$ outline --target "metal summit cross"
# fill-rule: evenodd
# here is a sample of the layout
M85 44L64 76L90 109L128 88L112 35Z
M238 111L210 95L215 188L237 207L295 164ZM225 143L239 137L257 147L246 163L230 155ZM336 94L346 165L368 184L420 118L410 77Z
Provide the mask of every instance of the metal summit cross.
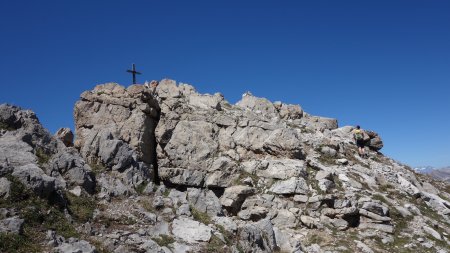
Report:
M132 70L127 70L127 72L132 73L133 79L133 84L136 84L136 74L140 74L139 75L142 73L136 71L134 62L132 65Z

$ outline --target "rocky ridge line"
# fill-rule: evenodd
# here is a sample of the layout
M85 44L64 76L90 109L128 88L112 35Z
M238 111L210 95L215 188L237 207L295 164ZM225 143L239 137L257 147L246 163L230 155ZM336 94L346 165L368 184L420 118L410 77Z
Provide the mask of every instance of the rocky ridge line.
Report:
M125 88L117 84L98 85L94 90L83 93L74 110L77 137L74 149L68 142L67 131L61 131L56 139L41 126L34 113L9 105L0 105L0 235L13 240L28 236L32 230L45 244L33 240L21 247L40 247L41 251L56 252L235 252L404 252L425 251L447 252L449 227L450 196L445 185L415 173L410 169L381 154L382 140L375 132L368 132L365 138L370 149L368 160L357 157L351 134L352 127L338 127L337 120L309 115L300 106L268 101L246 93L236 105L229 104L221 94L198 94L192 86L165 79L159 82L155 97L145 86L136 85ZM30 203L35 213L49 213L49 215L32 218L22 202ZM164 185L155 185L152 181L157 167ZM66 226L51 226L50 218Z

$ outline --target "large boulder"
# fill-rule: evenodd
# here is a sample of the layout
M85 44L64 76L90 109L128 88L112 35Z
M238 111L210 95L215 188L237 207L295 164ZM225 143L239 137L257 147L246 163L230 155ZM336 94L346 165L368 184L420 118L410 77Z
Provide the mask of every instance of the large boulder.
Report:
M248 92L243 95L241 100L236 104L237 106L247 110L249 110L257 114L263 114L270 117L271 116L278 116L278 112L274 105L268 100L264 98L259 98L252 95L252 94Z
M58 153L51 158L49 169L50 171L49 175L56 177L61 176L70 184L66 186L68 187L79 186L83 187L85 191L89 193L94 193L95 183L94 175L90 166L87 164L85 162L75 149L71 148L67 148L62 152Z
M0 125L8 131L3 136L9 138L13 137L17 140L23 141L32 147L35 151L38 150L42 153L48 155L52 153L56 153L58 149L64 146L56 140L40 123L35 113L30 110L24 110L19 107L6 104L0 104Z
M189 188L187 192L188 201L194 208L201 212L206 213L211 217L223 214L222 208L219 200L212 190L205 190L197 188Z
M336 119L323 117L309 115L309 114L305 113L303 118L301 120L305 127L316 131L323 131L327 129L329 130L333 130L338 128L338 123Z
M279 102L275 102L274 105L277 110L278 110L279 114L282 119L290 120L294 120L299 119L303 116L303 112L302 108L298 105L294 105L286 104Z
M260 167L256 171L256 175L266 178L279 179L287 179L293 177L306 176L306 169L305 162L301 160L291 159L275 159L266 161L267 166Z
M55 137L59 139L63 142L65 146L69 147L73 146L74 135L71 129L69 128L59 128L55 134Z
M366 131L366 132L370 139L368 142L369 149L370 148L374 150L377 151L382 149L384 145L382 140L378 133L371 131Z
M0 163L2 163L11 166L20 166L35 163L37 163L37 158L34 154L33 147L27 143L21 140L14 136L10 135L4 135L0 137Z
M236 212L238 211L243 203L247 197L252 195L255 193L255 189L251 187L242 185L236 185L238 186L233 186L225 189L225 190L224 194L220 197L220 202L224 207L229 208L233 211Z
M241 248L244 252L253 252L257 253L270 252L274 252L277 248L274 229L273 231L273 226L269 219L264 219L257 222L251 222L245 223L239 227L239 232L238 236L239 244Z
M176 237L181 239L189 243L204 242L208 242L211 237L212 229L209 227L197 221L192 220L187 218L181 218L179 219L175 219L172 224L172 232Z
M24 219L22 219L18 217L12 217L1 220L0 221L0 233L4 233L21 234L23 233L23 229Z
M275 182L269 190L271 192L282 195L304 194L308 193L309 189L309 188L306 182L303 178L299 177L292 177L286 180Z
M158 122L159 116L159 107L157 102L153 97L150 90L144 86L140 85L133 85L127 88L114 83L108 83L96 86L93 91L86 91L81 94L81 99L76 103L74 111L76 137L75 146L86 152L82 152L84 158L91 160L97 159L99 155L94 149L101 145L107 146L112 145L112 153L122 152L121 148L125 142L136 152L138 159L149 164L153 163L155 159L155 143L154 130ZM91 146L93 141L99 133L108 136L100 140L98 145ZM105 134L104 128L109 130ZM108 133L114 137L109 138ZM105 147L105 152L109 151ZM119 141L123 141L122 145Z
M16 167L13 172L12 176L17 178L20 182L30 189L37 195L44 198L48 197L56 190L55 183L55 178L49 176L45 174L43 170L37 166L33 164L23 165L25 166Z

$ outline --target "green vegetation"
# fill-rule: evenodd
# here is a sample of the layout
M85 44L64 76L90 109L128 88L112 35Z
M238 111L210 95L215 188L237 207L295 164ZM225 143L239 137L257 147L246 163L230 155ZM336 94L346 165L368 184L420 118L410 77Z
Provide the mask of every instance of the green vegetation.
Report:
M233 234L225 229L224 227L220 225L216 225L221 234L224 236L224 239L227 245L231 245L234 240L235 239Z
M167 198L169 195L171 190L167 188L166 188L164 192L163 191L163 196Z
M223 108L228 109L232 109L233 106L228 102L226 101L225 100L222 104Z
M241 181L248 177L250 177L255 185L258 182L259 178L258 176L247 172L242 170L241 172L240 170L239 176L234 180L232 184L235 185L243 184L241 182Z
M333 157L322 154L319 158L319 162L323 164L324 165L330 165L328 166L336 165L335 158Z
M315 132L315 130L310 128L307 128L306 126L302 126L300 127L301 133L307 133L314 134Z
M86 238L86 240L90 242L94 247L95 245L96 251L98 253L109 253L109 251L105 248L101 242L93 239Z
M147 199L143 199L142 201L141 199L141 205L146 211L151 212L155 212L155 210L151 202L149 202L151 201Z
M427 205L423 199L419 198L420 199L415 199L414 203L419 209L422 215L423 215L435 220L436 221L441 223L442 224L446 224L446 222L441 215L440 215Z
M87 196L81 196L79 197L72 194L67 194L66 197L68 201L68 209L72 216L78 221L83 223L88 221L92 219L94 211L96 207L95 199L93 197Z
M318 244L322 241L320 236L317 234L313 234L306 240L308 241L308 245L314 244Z
M335 184L336 189L339 191L345 191L342 183L339 179L338 175L337 174L333 174L333 181Z
M385 197L383 195L379 194L373 194L372 197L372 199L381 201L382 202L388 205L389 205L389 203Z
M136 192L141 195L147 186L148 184L148 182L144 181L135 188Z
M317 191L318 194L325 194L325 192L318 186L318 182L315 178L317 171L312 167L308 165L306 168L307 176L307 183L310 184L313 189ZM308 195L310 196L311 194L309 191Z
M36 252L40 252L41 248L37 245L33 244L30 239L26 236L7 233L0 233L0 252L14 252L21 253Z
M35 155L37 156L38 160L38 164L41 166L47 164L50 159L50 155L47 154L43 148L37 147L35 151Z
M383 184L379 186L379 190L382 192L385 192L386 193L391 191L395 189L395 188L392 184L388 183L387 184Z
M224 242L219 238L217 236L213 235L210 240L207 246L206 251L207 252L221 252L225 253L227 252L231 252L230 250L226 250L226 246Z
M121 215L118 220L116 220L117 223L123 225L133 225L137 223L137 221L133 218L128 216L122 215Z
M158 236L160 237L156 237L152 238L159 246L164 247L169 247L169 245L175 242L174 238L168 235L162 234Z
M90 163L89 166L91 167L92 171L95 175L99 175L98 174L103 172L107 170L107 169L104 165L99 162L92 162L94 163Z
M55 230L57 234L66 238L79 236L73 225L65 218L63 207L56 202L54 197L49 200L42 199L37 197L18 180L11 176L7 176L8 180L11 181L11 187L10 196L6 199L0 199L0 208L15 208L18 212L18 216L26 221L24 225L24 231L23 235L11 235L1 234L0 252L43 252L41 244L45 239L45 234L47 230Z
M198 221L207 225L208 224L212 223L211 219L208 215L207 213L204 213L196 209L192 206L190 206L191 212L192 214L194 219Z

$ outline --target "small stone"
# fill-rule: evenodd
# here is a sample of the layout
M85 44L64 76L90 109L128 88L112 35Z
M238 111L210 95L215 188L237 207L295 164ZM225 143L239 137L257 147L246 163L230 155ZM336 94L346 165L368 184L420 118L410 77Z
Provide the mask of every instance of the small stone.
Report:
M306 194L309 190L309 188L306 182L303 178L299 177L290 177L292 178L283 181L279 181L273 184L271 188L268 190L276 194L283 194L281 195L288 194Z
M232 218L228 217L213 217L213 220L215 224L221 226L227 231L233 233L237 231L237 225L233 220Z
M302 215L300 218L301 222L307 227L309 228L313 228L317 227L317 223L318 223L315 219L309 216Z
M163 207L164 207L164 200L162 196L156 196L153 201L152 204L153 207L157 209L159 209Z
M253 186L254 185L253 180L249 177L248 177L244 179L243 178L242 183L243 183L249 186Z
M179 216L190 216L191 214L190 210L190 206L187 204L183 204L177 209L176 214Z
M238 214L239 218L243 220L248 220L257 221L261 219L265 218L268 212L268 209L264 207L255 206L248 209L240 211Z
M318 171L315 177L316 180L320 180L325 179L332 180L332 173L327 171Z
M74 187L71 191L70 189L69 192L78 197L82 196L81 195L81 187L79 186Z
M306 195L295 195L293 199L296 202L304 203L308 202L308 196Z
M388 244L394 242L394 238L390 236L388 237L383 237L382 239L382 243L384 244Z
M438 240L442 240L442 238L440 234L435 230L428 226L423 226L423 230L427 233L434 237L434 238Z
M355 241L357 245L356 244L357 248L359 248L360 249L362 253L374 253L373 250L370 249L367 245L360 241L356 240L353 241Z
M220 201L221 204L226 207L229 207L235 210L239 210L242 204L247 197L253 195L255 191L255 189L251 187L247 186L237 185L239 186L234 186L226 188L223 195L221 196Z
M337 164L344 165L348 164L348 160L344 158L340 158L342 159L337 159L336 162Z

